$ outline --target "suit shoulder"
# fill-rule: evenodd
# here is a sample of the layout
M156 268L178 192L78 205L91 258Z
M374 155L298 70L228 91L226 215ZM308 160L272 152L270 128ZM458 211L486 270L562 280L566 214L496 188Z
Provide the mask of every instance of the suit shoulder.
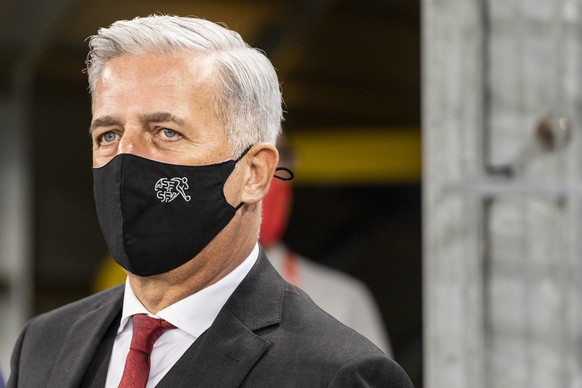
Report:
M44 386L50 377L57 362L62 354L70 354L62 351L63 347L69 337L73 343L99 341L100 337L92 335L103 327L107 328L116 315L116 311L121 311L123 292L123 287L117 287L69 304L32 318L23 329L14 347L11 363L11 378L14 385L32 387Z
M379 348L361 334L348 327L319 307L306 293L294 286L288 285L286 289L283 307L282 325L286 327L296 327L293 333L307 340L301 340L308 346L321 349L326 352L327 357L334 356L338 358L337 362L362 354L377 355L381 357L388 357Z
M105 302L111 303L112 300L118 299L122 301L124 285L123 284L83 298L37 316L31 319L29 323L29 327L42 326L56 324L66 325L77 320L78 318L95 309L100 307Z
M279 381L289 381L298 386L324 386L335 387L358 386L382 386L404 388L412 387L410 380L400 366L365 337L343 324L320 308L301 290L291 285L286 285L284 294L281 321L279 325L266 328L259 334L269 341L271 345L258 370L266 370L278 377ZM258 373L249 378L249 386L253 386L250 382L255 383Z

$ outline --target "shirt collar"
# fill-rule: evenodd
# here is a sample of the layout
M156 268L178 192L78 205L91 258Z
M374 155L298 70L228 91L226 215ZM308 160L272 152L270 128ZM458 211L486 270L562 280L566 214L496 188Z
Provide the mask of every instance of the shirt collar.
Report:
M128 279L126 281L121 322L118 330L118 334L124 330L132 315L141 313L166 320L176 327L197 338L210 326L226 302L254 265L258 258L259 248L256 243L251 253L239 266L217 282L171 305L160 311L155 315L150 314L133 292Z

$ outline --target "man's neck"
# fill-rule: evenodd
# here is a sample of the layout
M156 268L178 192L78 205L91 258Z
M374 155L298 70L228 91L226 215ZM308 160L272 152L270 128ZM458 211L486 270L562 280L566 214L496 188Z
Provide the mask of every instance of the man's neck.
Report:
M248 257L254 246L254 242L245 248L231 251L242 253L225 255L229 250L222 249L215 253L213 249L205 250L185 264L171 271L158 275L143 277L128 273L130 284L136 296L150 313L154 314L175 303L219 281L240 265Z

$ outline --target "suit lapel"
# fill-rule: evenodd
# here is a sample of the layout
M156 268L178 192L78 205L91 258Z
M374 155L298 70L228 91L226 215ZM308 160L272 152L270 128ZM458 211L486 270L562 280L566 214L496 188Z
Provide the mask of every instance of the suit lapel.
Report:
M236 318L227 313L221 316L209 330L199 337L162 380L156 388L170 388L192 386L198 386L208 388L238 387L248 372L261 356L269 348L270 343L262 338L253 334L249 329L245 327Z
M111 324L122 308L123 294L123 286L118 286L104 297L97 301L93 310L78 319L71 327L60 351L52 375L46 387L76 387L80 386L87 369L101 341Z
M177 386L238 387L252 368L272 343L256 334L259 329L280 323L285 283L271 266L262 250L256 264L236 290L223 308L210 328L197 340L157 386L159 388L173 388Z

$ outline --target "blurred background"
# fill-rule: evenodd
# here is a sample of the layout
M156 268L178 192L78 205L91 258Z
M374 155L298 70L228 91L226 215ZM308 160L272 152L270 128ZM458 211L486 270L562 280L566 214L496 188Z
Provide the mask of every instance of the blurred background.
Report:
M113 21L156 13L193 15L224 24L239 32L250 45L263 49L278 70L285 102L285 129L300 160L296 171L294 208L285 241L292 249L318 262L354 276L368 285L380 308L396 360L406 369L417 387L422 387L422 301L421 270L420 1L387 0L162 0L3 0L0 4L0 119L4 141L0 142L0 219L3 231L0 242L0 306L3 316L0 328L0 372L7 375L9 352L26 319L90 294L107 251L97 223L92 193L91 148L88 130L91 114L86 78L82 71L87 51L85 39Z

